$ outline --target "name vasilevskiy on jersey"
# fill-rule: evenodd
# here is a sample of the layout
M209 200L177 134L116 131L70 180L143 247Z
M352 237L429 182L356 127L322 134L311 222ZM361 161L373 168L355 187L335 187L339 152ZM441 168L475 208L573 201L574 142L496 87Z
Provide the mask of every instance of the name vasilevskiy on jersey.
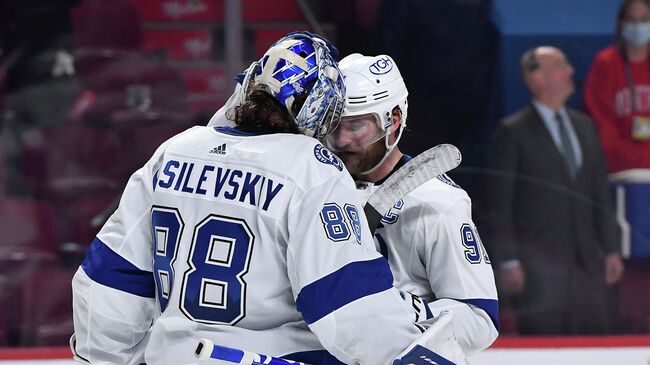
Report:
M161 171L157 173L154 182L154 190L158 188L171 190L186 193L225 199L249 204L253 206L260 206L264 211L268 210L270 204L282 189L284 185L262 175L239 169L225 168L214 165L190 162L182 162L175 160L169 160Z

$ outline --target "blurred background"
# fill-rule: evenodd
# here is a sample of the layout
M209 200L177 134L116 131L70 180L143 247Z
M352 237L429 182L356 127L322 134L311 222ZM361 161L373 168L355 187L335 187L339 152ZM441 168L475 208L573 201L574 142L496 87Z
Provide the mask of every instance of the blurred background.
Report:
M491 170L486 166L491 137L502 119L529 104L530 97L523 82L519 64L521 55L533 46L552 45L562 50L574 68L575 91L566 104L583 112L583 85L596 54L616 41L616 15L622 0L328 0L1 0L0 5L0 346L65 346L72 331L70 281L93 237L114 209L129 175L146 162L158 145L171 136L194 125L205 125L213 113L222 106L235 88L234 76L263 54L271 43L291 30L307 30L323 34L338 46L342 57L351 53L392 55L399 67L410 91L408 127L400 145L403 151L414 155L441 142L456 144L464 155L463 165L449 175L472 196L475 220L489 253L494 245L485 186ZM646 166L634 166L635 175L610 175L615 209L606 214L624 228L615 242L621 249L625 270L621 280L607 288L608 334L650 333L650 184ZM501 295L501 336L520 336L515 310L516 297L505 291Z

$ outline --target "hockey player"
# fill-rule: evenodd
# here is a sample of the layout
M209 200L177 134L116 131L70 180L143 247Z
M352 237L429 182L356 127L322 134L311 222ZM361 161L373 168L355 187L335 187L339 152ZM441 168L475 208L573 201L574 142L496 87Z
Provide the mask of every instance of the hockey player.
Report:
M344 85L327 41L301 32L279 40L245 73L239 105L234 111L235 127L194 127L161 144L150 160L129 179L118 209L100 231L73 279L75 334L70 342L77 361L93 364L196 364L193 351L201 337L219 344L316 364L389 364L422 334L413 323L412 312L392 285L393 279L387 263L376 251L366 222L362 218L354 183L339 159L314 139L297 133L302 131L319 138L336 127L343 104Z
M470 355L488 347L498 335L498 304L494 278L489 259L471 217L471 201L467 194L445 174L419 187L397 202L389 214L385 216L375 236L378 248L388 259L395 278L395 285L402 290L416 294L430 301L429 308L435 318L445 311L453 313L453 331L464 353ZM407 120L407 90L396 64L390 56L382 55L373 57L353 54L340 61L339 65L344 75L346 90L344 115L338 127L326 139L326 145L342 159L347 169L357 181L359 192L366 199L391 173L412 158L400 152L398 144Z

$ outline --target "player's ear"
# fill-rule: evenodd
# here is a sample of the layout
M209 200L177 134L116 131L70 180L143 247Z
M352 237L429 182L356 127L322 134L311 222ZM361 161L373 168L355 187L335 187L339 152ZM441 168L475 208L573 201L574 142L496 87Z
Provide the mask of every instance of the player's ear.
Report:
M402 114L401 109L397 106L393 108L392 113L392 123L390 129L391 134L397 131L400 127L400 125L402 121Z

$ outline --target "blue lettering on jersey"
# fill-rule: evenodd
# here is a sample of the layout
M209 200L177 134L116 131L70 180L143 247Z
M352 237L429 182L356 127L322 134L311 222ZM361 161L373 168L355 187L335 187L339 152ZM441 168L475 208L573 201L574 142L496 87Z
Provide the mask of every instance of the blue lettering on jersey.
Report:
M192 193L194 192L194 189L190 187L188 187L188 183L191 176L191 175L194 165L193 163L190 163L189 166L183 185L182 190L183 192Z
M172 171L172 168L176 169L180 166L179 162L174 160L170 160L166 165L164 169L163 170L163 175L167 176L167 181L163 182L162 180L159 180L159 185L161 188L168 189L172 184L176 176L175 172Z
M239 202L258 207L265 211L269 209L271 203L283 188L284 184L277 182L272 179L256 173L242 170L219 167L214 165L189 162L182 162L175 160L169 160L163 169L160 178L155 181L156 187L163 189L168 189L184 193L215 197ZM214 178L214 184L208 181Z
M220 166L217 170L217 175L215 183L215 187L214 196L218 197L225 183L225 182L228 177L230 173L230 169L225 170L225 172Z
M266 177L262 176L262 180L260 184L259 183L259 188L258 193L257 191L258 196L262 196L262 190L265 185Z
M230 200L234 200L237 195L239 188L239 183L235 180L236 176L237 178L241 178L243 176L243 172L239 170L233 170L230 175L230 179L228 184L233 188L231 192L227 192L223 194L225 198Z
M174 187L174 190L178 191L180 189L182 181L184 177L188 163L187 162L183 162L181 168L181 172L180 170L179 176Z
M284 185L280 183L278 183L274 189L273 186L273 180L269 178L268 180L267 189L266 199L262 207L265 212L267 210L270 203L273 199L280 191L283 187Z
M321 144L317 144L314 148L314 154L317 160L322 163L332 165L340 171L344 170L343 169L343 165L341 161L332 153Z
M392 224L396 223L399 217L399 210L401 210L404 204L404 201L400 198L384 217L382 217L381 222L389 224Z
M344 241L350 238L350 232L354 233L356 238L357 243L361 244L362 239L361 220L358 210L354 204L345 204L343 210L337 203L326 203L321 210L320 217L327 237L334 242Z
M244 181L242 185L242 191L241 195L239 199L240 202L244 202L247 196L249 196L249 204L256 205L255 200L255 185L257 184L261 177L260 175L256 175L253 179L251 173L247 171Z
M484 247L476 230L473 226L468 223L464 223L461 227L461 236L463 244L465 248L464 254L467 261L473 264L479 264L483 258L487 264L491 263L489 258Z
M214 166L209 165L205 165L201 173L196 189L196 193L198 194L205 195L208 191L202 188L202 184L207 180L207 172L210 171L214 171Z

